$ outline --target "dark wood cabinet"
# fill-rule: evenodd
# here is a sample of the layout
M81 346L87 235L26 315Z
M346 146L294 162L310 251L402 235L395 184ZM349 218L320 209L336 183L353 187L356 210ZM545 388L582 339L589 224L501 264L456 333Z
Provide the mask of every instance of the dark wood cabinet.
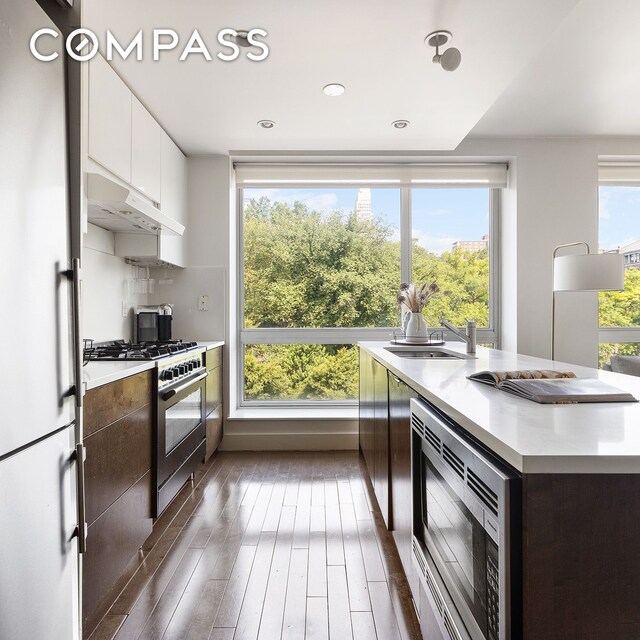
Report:
M360 448L363 454L379 507L387 526L389 526L390 509L389 480L389 426L387 372L386 368L361 349L360 354L360 400L359 433Z
M374 462L374 385L373 372L374 360L365 350L360 350L359 385L359 447L362 452L370 479L373 481L375 471Z
M212 455L219 445L223 435L222 392L222 347L208 350L205 355L205 361L208 374L206 381L205 395L206 415L206 444L205 461Z
M418 576L414 567L412 546L413 501L411 446L411 416L410 399L418 397L418 393L389 371L388 378L389 412L389 455L390 467L391 521L392 534L415 601L418 602Z
M152 459L154 408L152 401L153 372L148 371L87 391L84 408L86 460L85 468L87 521L88 525L87 550L83 558L83 579L82 590L84 630L86 637L96 624L100 605L152 531Z

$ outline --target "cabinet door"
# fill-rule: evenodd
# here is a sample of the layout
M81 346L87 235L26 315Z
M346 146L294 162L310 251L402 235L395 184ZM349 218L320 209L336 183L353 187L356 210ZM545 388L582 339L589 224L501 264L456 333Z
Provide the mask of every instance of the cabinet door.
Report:
M413 519L412 502L411 447L411 424L410 399L418 397L418 394L401 380L389 372L389 426L391 499L393 536L415 601L418 601L418 578L412 559L412 523Z
M132 95L128 88L104 59L98 55L90 62L89 81L89 118L88 153L97 162L127 182L131 183L131 161L132 107Z
M374 487L379 506L385 523L390 526L389 467L389 428L387 371L385 367L374 360L373 372L374 384L374 456L375 460Z
M186 188L187 168L186 157L174 143L166 132L161 131L161 191L160 202L162 213L185 225L186 219Z
M359 382L360 386L359 391L359 445L363 455L371 481L374 482L374 475L375 471L374 462L374 400L373 371L374 361L372 357L363 350L360 350L360 365L359 370L360 378Z
M159 203L161 196L161 164L162 130L160 126L137 98L132 97L131 133L131 184L138 190L153 200Z

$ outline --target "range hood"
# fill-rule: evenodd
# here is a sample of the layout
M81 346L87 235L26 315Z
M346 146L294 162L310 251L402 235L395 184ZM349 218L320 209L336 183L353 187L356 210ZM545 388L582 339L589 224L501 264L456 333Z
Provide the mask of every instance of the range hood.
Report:
M88 221L92 224L117 233L129 233L159 235L160 233L180 236L184 233L185 227L165 214L161 211L147 202L130 188L122 185L98 173L87 173Z

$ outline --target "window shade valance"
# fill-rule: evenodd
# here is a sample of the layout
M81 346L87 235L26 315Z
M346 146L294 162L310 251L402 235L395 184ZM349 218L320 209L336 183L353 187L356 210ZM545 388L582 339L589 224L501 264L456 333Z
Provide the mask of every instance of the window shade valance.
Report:
M503 163L493 163L407 164L382 165L378 164L279 164L235 163L236 182L239 187L260 187L271 186L294 187L298 185L310 185L340 187L371 185L389 186L438 187L506 187L508 166Z
M607 186L640 186L640 163L636 162L600 162L598 169L598 180L600 185Z

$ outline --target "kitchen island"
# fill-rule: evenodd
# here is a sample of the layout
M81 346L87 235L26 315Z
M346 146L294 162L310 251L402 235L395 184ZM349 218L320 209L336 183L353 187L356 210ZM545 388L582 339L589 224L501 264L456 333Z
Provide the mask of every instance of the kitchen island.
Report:
M444 412L478 440L521 473L640 473L640 403L589 403L573 405L541 405L468 379L468 375L485 370L499 371L529 369L551 369L574 372L580 378L596 378L630 393L640 400L640 378L498 350L478 347L475 359L435 358L431 359L403 358L385 349L391 346L388 342L363 342L358 345L422 396ZM453 342L445 344L446 349L466 356L463 343Z
M389 342L360 342L360 444L376 498L385 522L393 534L421 621L424 638L450 637L433 631L438 606L429 596L428 578L416 551L416 535L424 550L431 552L422 537L420 455L415 446L421 439L411 427L410 398L420 398L475 447L485 451L520 480L510 516L513 627L502 627L500 638L534 640L640 638L640 623L636 606L640 572L640 422L640 403L615 403L542 405L467 379L467 375L484 370L551 369L572 371L579 377L597 378L640 398L640 379L578 366L479 347L475 358L468 358L461 343L448 343L441 349L462 357L411 358L392 353ZM443 594L450 586L445 580L441 585ZM465 637L483 638L477 631Z

